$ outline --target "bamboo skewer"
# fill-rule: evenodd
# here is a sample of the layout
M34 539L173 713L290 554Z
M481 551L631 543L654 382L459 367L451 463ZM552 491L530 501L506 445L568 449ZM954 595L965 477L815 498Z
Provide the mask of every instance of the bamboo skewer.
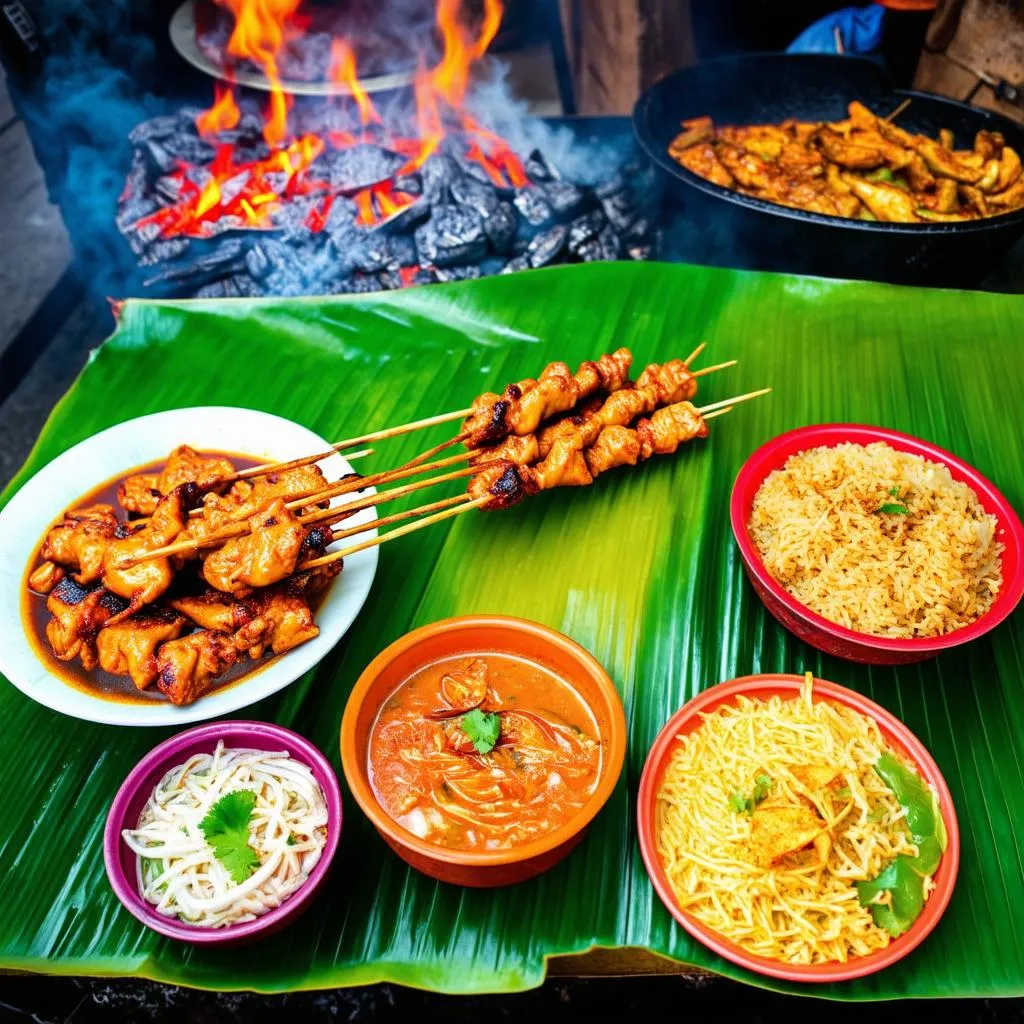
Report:
M341 550L324 555L301 564L297 567L297 571L303 571L335 562L367 549L406 535L485 504L490 500L490 496L486 495L475 499L465 500L457 506L420 519L415 522L382 535L350 546Z
M450 498L444 499L372 521L372 522L332 531L332 543L358 535L372 529L378 528L408 519L413 518L466 502L470 497L464 492Z
M731 407L764 395L770 393L772 389L770 387L747 393L742 395L724 399L718 402L712 403L706 406L697 408L697 412L701 414L704 418L708 418L706 414L728 407Z
M343 519L363 509L388 502L431 486L472 475L495 464L496 460L467 467L378 494L372 494L341 505L319 510L297 518L304 525L311 525ZM125 560L119 567L125 568L150 560L217 547L230 540L251 533L247 520L230 525L223 531L208 537L178 541ZM458 456L427 466L415 467L415 472L422 472L469 458L471 453L464 453ZM362 490L372 478L363 478L357 482ZM296 500L299 506L311 503L309 498ZM415 475L409 471L405 476Z
M707 346L707 341L702 341L688 357L683 362L688 367L695 361Z
M912 97L908 97L901 102L884 120L888 122L891 122L910 106L912 102Z
M428 515L408 525L343 549L325 554L297 566L297 572L333 563L359 552L409 534L433 524L486 504L490 499L489 494L470 500L468 494L415 509L379 521L379 526L404 518L410 518L450 504L454 506L432 515ZM714 404L698 410L705 420L724 415L732 411L735 405L769 393L772 389L766 388ZM374 524L334 532L334 541L353 536L372 528Z
M388 502L430 486L475 474L503 460L499 459L472 465L462 469L388 491L383 494L375 494L341 505L315 511L297 518L304 525L337 521L365 508ZM343 480L319 492L293 499L284 506L290 510L308 506L381 483L391 483L424 472L445 468L473 457L479 453L466 451L435 462L415 465L352 480ZM175 542L125 561L122 567L129 567L150 560L219 546L227 541L250 532L248 522L244 520L227 526L221 531L208 537ZM769 393L770 387L722 400L697 409L703 417L723 410L730 411L734 406Z
M697 378L702 377L721 370L729 368L738 364L738 359L733 359L701 369L692 373L692 377Z
M395 427L382 429L335 443L327 451L284 462L268 463L248 468L228 477L221 478L217 483L230 483L263 475L270 472L280 472L315 463L347 448L404 434L466 417L473 410L467 409L432 416Z

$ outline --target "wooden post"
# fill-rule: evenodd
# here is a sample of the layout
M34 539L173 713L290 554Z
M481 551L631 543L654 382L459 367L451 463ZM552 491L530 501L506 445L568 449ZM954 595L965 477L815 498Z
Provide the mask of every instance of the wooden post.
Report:
M580 114L629 114L642 91L673 69L695 63L696 59L690 17L690 0L561 0L560 4L574 76L577 109Z

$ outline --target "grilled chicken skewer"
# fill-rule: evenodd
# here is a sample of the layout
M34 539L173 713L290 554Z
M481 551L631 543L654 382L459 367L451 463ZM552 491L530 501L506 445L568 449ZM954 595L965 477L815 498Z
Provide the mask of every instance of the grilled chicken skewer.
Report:
M552 473L540 477L534 467L506 460L496 480L491 473L479 474L472 479L464 502L385 534L321 556L299 566L300 570L324 567L355 553L405 535L476 508L496 510L509 507L541 490L564 485L576 486L591 482L600 474L621 465L634 465L657 454L671 454L687 441L707 435L706 420L728 413L737 404L768 393L771 389L767 388L699 408L685 401L656 410L650 418L642 418L632 427L617 425L603 428L591 446L576 453L588 478L583 482L580 467L575 464L566 467L562 477L556 478Z
M502 394L484 393L473 402L472 411L465 421L460 435L468 448L478 448L498 443L510 434L525 435L533 433L544 419L572 409L581 401L600 391L614 391L624 386L628 379L633 356L630 350L624 347L601 356L599 360L583 362L574 375L566 363L554 362L545 367L538 379L527 379L507 386Z

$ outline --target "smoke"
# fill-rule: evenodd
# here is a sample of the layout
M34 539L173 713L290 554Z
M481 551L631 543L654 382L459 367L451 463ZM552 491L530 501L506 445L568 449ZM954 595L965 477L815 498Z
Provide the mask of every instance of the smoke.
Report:
M133 147L129 135L136 126L154 117L209 105L213 99L213 80L185 63L168 42L168 24L179 0L154 0L144 5L125 0L48 0L39 25L45 53L41 74L18 90L18 102L54 201L62 211L82 275L97 295L115 297L155 293L142 283L160 267L139 267L135 254L117 228L118 202L132 165ZM618 143L582 138L572 130L530 116L526 103L516 98L506 63L492 57L476 66L466 107L477 120L502 136L522 158L538 147L564 177L589 185L614 175L631 147L629 132L618 132ZM433 28L434 0L351 0L345 15L390 26L377 42L377 64L369 71L412 70L411 42L430 66L441 50ZM355 128L353 104L340 97L329 98L297 96L291 122L294 130L325 127L324 106L344 127ZM386 123L400 134L414 124L415 105L411 86L372 97ZM252 116L266 107L266 92L239 89L239 105ZM337 8L312 7L311 32L323 34L327 14L337 23ZM327 279L337 267L304 265L306 282ZM320 41L309 52L330 52ZM326 250L314 259L331 260ZM405 42L399 48L393 39L400 35ZM190 251L202 252L202 242Z
M156 53L152 38L134 29L127 2L84 3L80 0L50 0L38 16L44 51L43 68L33 83L11 83L53 201L60 207L72 241L77 266L93 288L102 295L122 295L136 275L135 260L114 227L118 199L132 154L128 134L137 123L162 111L165 107L145 86L153 77Z

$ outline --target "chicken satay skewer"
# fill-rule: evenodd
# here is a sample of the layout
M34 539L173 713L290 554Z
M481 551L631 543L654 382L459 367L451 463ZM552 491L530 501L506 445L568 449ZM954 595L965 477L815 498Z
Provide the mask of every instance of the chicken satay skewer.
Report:
M359 451L347 454L345 458L350 463L367 457L375 453L374 448L367 448ZM146 525L151 517L145 516L130 519L129 524L133 529ZM204 514L205 508L201 505L190 510L188 514L190 519L201 518ZM290 499L298 499L315 492L302 490L285 495Z
M691 373L688 367L693 360L705 347L706 343L702 343L690 356L686 362L672 361L668 366L677 365L682 366L690 379L696 379L737 365L738 360L733 359L698 370ZM409 462L405 464L406 467L415 465L466 439L464 432L426 451ZM528 437L531 435L509 435L513 438ZM478 452L484 453L488 449L473 449ZM618 390L634 390L629 387ZM652 370L655 364L647 370Z
M769 388L734 398L731 404L716 403L714 407L708 407L708 415L686 402L661 408L653 415L663 417L659 425L668 428L661 431L660 446L650 445L631 462L617 461L613 452L607 450L600 453L601 465L596 460L593 469L601 473L617 466L644 460L654 454L671 454L681 444L701 435L705 421L731 412L734 405L769 392ZM343 559L361 551L401 537L472 509L492 505L499 508L506 507L500 503L495 504L495 496L488 492L477 496L465 495L468 500L442 512L422 518L406 526L341 550L331 552L299 565L297 571L320 567ZM636 429L619 426L608 429L637 434ZM653 425L652 420L640 420L641 424ZM514 470L521 468L509 462L507 467Z
M303 526L324 525L346 518L358 511L395 500L408 494L443 483L473 475L491 467L493 462L472 466L383 492L369 495L349 502L296 517L296 521ZM209 537L188 538L141 554L135 559L127 559L120 563L124 568L146 561L178 555L193 555L202 550L217 548L238 537L242 537L253 532L250 523L247 519ZM463 460L469 457L469 453L464 453L449 460L441 460L432 466L415 467L420 471L437 468L441 465ZM368 487L373 478L362 478L357 489ZM311 504L307 499L295 503L301 506Z

